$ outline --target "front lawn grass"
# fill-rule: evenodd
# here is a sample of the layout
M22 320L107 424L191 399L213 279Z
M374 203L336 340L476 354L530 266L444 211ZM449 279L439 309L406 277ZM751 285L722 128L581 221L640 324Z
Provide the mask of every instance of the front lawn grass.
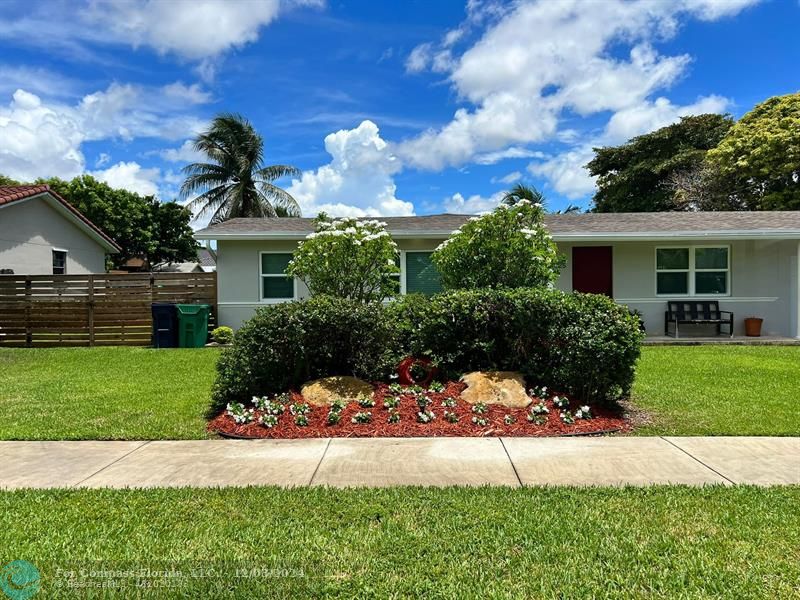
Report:
M192 349L158 349L121 347L97 348L0 349L0 439L13 440L122 439L194 439L206 437L204 414L207 408L219 350L210 348Z
M215 349L160 349L115 347L109 348L0 349L0 439L197 439L207 437L205 415L208 405L219 351ZM652 346L643 348L633 392L632 402L653 417L652 423L636 428L633 433L643 435L800 435L797 387L800 380L800 347L742 346Z
M653 422L634 431L641 435L800 435L800 405L798 401L798 387L800 383L800 347L786 346L652 346L643 348L634 385L632 400L634 404L650 413Z
M340 490L320 488L277 489L271 488L16 491L0 494L0 529L3 533L1 562L25 558L42 571L42 597L75 597L75 590L55 588L55 570L142 568L165 569L172 563L185 574L215 573L212 577L174 578L177 587L160 591L165 595L188 597L505 597L536 598L687 597L788 598L800 594L800 487L763 487L667 487L637 488L479 488L407 488ZM111 597L133 597L137 592L131 579L117 577L126 587L108 592Z

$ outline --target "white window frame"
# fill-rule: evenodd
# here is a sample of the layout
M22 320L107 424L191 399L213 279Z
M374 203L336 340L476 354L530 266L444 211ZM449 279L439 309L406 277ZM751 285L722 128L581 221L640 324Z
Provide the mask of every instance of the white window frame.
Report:
M258 263L257 267L259 276L258 281L258 288L259 302L266 304L275 304L294 300L298 299L297 278L292 278L293 284L293 294L291 297L279 298L267 298L263 296L263 278L284 278L288 276L285 273L281 274L264 274L262 271L262 256L266 254L286 254L293 255L292 251L278 250L270 250L268 251L260 251L258 254Z
M654 253L654 289L656 297L665 297L686 298L690 297L711 298L727 297L731 296L731 244L703 244L701 245L684 245L656 246ZM699 272L726 272L726 292L721 294L696 293L695 274ZM695 268L695 250L704 248L726 248L727 263L726 268L700 269ZM658 273L670 273L685 272L688 276L688 294L658 293ZM658 251L664 249L688 249L688 269L658 269Z
M64 254L64 271L60 275L64 275L68 274L68 254L69 256L68 250L60 248L53 247L51 250L51 273L54 268L54 253L59 252ZM56 274L52 273L54 275Z

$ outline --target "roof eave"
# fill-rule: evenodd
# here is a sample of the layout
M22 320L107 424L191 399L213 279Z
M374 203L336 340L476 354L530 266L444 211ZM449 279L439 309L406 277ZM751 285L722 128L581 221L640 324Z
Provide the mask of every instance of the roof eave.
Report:
M244 241L273 240L277 241L286 240L301 240L306 239L310 232L299 233L285 232L247 232L225 233L214 232L209 230L201 230L194 234L195 239L200 240L235 241ZM450 236L452 231L438 231L431 230L427 231L389 231L390 235L396 239L444 239Z
M565 233L553 233L552 236L555 242L564 242L603 241L607 242L642 241L688 241L702 239L731 241L738 240L762 240L766 239L781 240L800 239L800 231L784 230L708 230L702 231L648 232L587 232Z

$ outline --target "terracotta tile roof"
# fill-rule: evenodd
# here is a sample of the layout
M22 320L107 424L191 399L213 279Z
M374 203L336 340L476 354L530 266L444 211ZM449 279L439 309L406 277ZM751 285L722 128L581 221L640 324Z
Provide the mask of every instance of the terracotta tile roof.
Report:
M720 212L610 213L547 214L544 220L552 234L566 239L579 236L650 235L654 237L679 234L698 235L706 233L735 234L795 234L800 238L800 211ZM245 237L302 236L313 231L313 218L236 218L208 227L195 233L197 239L211 239L240 236ZM439 234L445 237L467 220L469 215L441 214L425 216L399 217L373 217L385 222L390 233L401 234L411 237L415 234Z
M120 246L110 237L63 198L56 193L47 185L21 185L19 186L0 186L0 206L42 194L46 193L60 203L84 224L98 235L117 251L121 250Z

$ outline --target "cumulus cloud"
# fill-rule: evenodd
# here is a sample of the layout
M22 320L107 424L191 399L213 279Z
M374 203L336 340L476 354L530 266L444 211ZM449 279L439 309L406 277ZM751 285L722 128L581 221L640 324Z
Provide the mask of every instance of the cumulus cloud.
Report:
M462 214L477 214L493 210L499 204L504 192L498 192L488 197L478 195L473 195L466 198L460 193L456 193L444 200L444 208L447 213Z
M175 88L152 88L114 83L106 89L86 95L74 104L44 101L38 96L21 89L15 91L8 106L0 106L0 173L23 180L54 176L71 179L85 170L85 158L82 151L82 143L106 139L129 140L140 137L151 137L167 139L181 139L200 130L202 122L194 117L179 111L175 101Z
M90 174L99 180L105 182L113 188L126 190L147 196L158 194L158 181L161 176L159 168L144 168L136 162L120 162L107 169L89 172Z
M452 43L446 35L439 43L424 43L413 50L406 64L408 72L448 71L450 82L461 100L471 106L459 108L449 123L397 144L395 150L405 163L419 168L438 170L448 166L455 166L502 151L510 146L540 143L559 138L559 119L568 111L585 117L606 112L619 113L649 110L653 93L668 87L684 75L691 58L686 55L664 56L653 45L674 35L685 18L712 20L736 14L759 0L608 0L593 3L580 0L540 1L529 0L515 3L504 11L497 12L479 40L457 57L452 55ZM434 59L444 53L448 61Z
M513 171L502 177L496 178L492 178L492 183L502 183L508 185L512 184L518 181L522 178L523 174L519 171Z
M329 134L325 139L325 149L331 156L331 162L315 170L304 172L300 179L294 179L287 190L300 203L303 215L312 216L322 211L339 216L368 216L412 215L414 211L413 203L396 198L396 186L392 177L402 168L400 162L380 135L378 127L371 121L365 120L358 127Z
M157 152L161 158L170 162L193 162L204 161L205 157L200 153L195 150L193 140L185 140L181 146L177 148L169 148L158 151Z
M608 122L602 134L585 143L577 145L545 161L531 163L528 168L530 173L546 178L556 191L572 199L584 196L592 192L595 184L593 179L584 167L593 157L593 147L599 147L620 144L633 137L668 125L677 121L684 116L708 113L723 113L727 108L730 102L722 97L714 95L700 98L697 102L682 106L673 104L665 98L659 98L653 102L645 102L614 114Z

